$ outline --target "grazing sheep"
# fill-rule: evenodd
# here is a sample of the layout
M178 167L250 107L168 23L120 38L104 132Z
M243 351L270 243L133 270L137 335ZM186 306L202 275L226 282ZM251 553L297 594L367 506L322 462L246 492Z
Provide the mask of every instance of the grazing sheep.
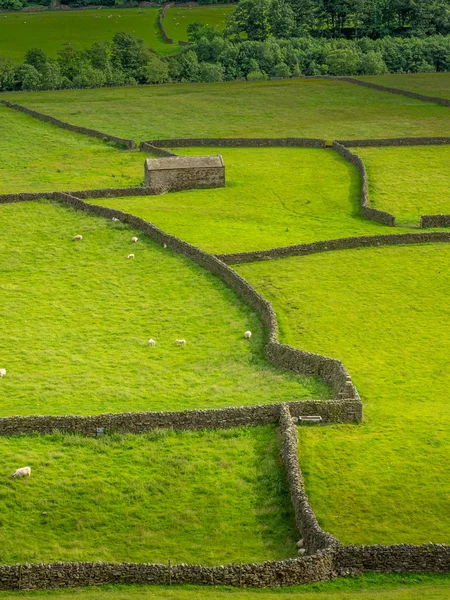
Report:
M304 555L306 552L307 551L303 548L301 548L298 550L298 554L300 555Z
M167 246L164 242L163 247L163 248L167 248Z
M117 222L119 221L119 219L115 217L112 217L112 221Z
M177 339L175 340L178 345L186 345L186 340L184 339Z
M72 239L72 241L81 241L83 239L82 235L79 234L75 236Z
M131 255L130 253L127 257L127 259L134 259L135 257L135 255L131 253Z
M138 241L138 237L133 237L132 240L133 243L136 243Z
M250 339L252 336L252 332L250 331L246 331L244 334L244 338L246 339Z
M27 467L20 468L16 470L12 477L15 478L29 477L31 474L31 468L27 466Z
M4 377L6 374L6 369L2 368L0 368L0 378Z
M156 345L156 341L151 338L148 341L148 345L150 346L154 346Z

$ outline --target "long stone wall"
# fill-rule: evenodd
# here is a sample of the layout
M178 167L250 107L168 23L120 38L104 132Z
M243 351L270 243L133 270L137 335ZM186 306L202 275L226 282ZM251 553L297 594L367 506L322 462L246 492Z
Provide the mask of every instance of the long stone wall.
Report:
M174 236L168 234L143 219L118 210L86 203L76 197L63 193L55 193L55 199L75 208L108 218L114 217L127 224L146 233L150 238L193 260L203 267L220 278L230 287L237 292L246 303L255 310L268 329L268 342L266 346L266 355L268 360L277 366L298 372L319 376L330 386L335 399L345 398L359 400L359 396L351 380L350 376L341 362L334 359L298 350L278 343L278 326L276 316L271 304L260 295L245 279L216 257L201 250Z
M362 184L360 198L360 214L364 218L390 226L395 226L395 218L392 214L372 208L370 207L368 187L368 177L365 165L361 158L349 150L341 143L335 140L332 145L333 149L344 157L348 161L352 164L359 170L362 180Z
M384 234L372 236L366 236L342 238L275 248L261 251L252 251L239 253L219 254L215 256L228 265L247 263L266 260L283 258L293 256L303 256L323 252L366 247L374 247L398 245L405 245L431 243L450 243L450 232L420 232L422 233Z
M406 138L403 137L399 138L390 138L368 139L340 140L335 141L347 148L352 147L398 147L417 146L440 145L450 145L450 137L416 137Z
M103 428L107 432L130 433L143 433L157 429L189 430L212 429L222 429L249 426L259 426L279 423L281 403L215 409L174 411L111 413L89 416L68 415L58 416L43 416L39 415L6 417L0 418L0 436L22 435L35 433L50 434L56 430L65 433L78 433L89 436L96 435L97 428ZM324 424L339 422L354 423L362 419L362 406L359 399L345 400L306 400L292 401L284 404L290 411L293 417L319 415Z
M450 106L450 101L449 99L425 95L420 93L410 91L397 88L389 87L358 79L351 77L326 77L331 79L335 79L339 81L343 81L384 92L387 92L404 96L428 102L436 103L445 106Z
M136 148L136 143L132 140L110 135L96 130L78 126L62 121L51 116L30 109L24 106L12 103L3 99L0 103L1 104L7 107L29 115L39 120L47 122L67 130L119 144L131 149Z
M327 580L333 577L334 557L332 549L318 552L315 556L292 559L243 564L232 563L227 565L208 567L192 564L173 564L83 562L43 564L29 564L6 566L0 566L0 590L33 590L108 585L131 584L162 585L178 585L182 584L227 586L260 588L265 587L291 586Z
M169 3L169 4L164 5L162 9L159 11L158 18L158 24L160 32L166 44L172 44L174 43L173 39L169 37L164 26L164 19L167 12L173 5L173 3Z
M141 142L140 145L140 150L143 152L149 152L156 156L161 157L171 157L178 156L172 152L163 149L153 145L149 142Z
M144 143L156 148L177 147L276 147L294 147L317 148L326 148L326 140L311 138L286 138L178 138L172 139L152 140Z
M282 458L285 468L298 530L303 540L305 550L309 554L314 554L320 550L340 546L339 541L333 536L324 532L319 525L306 493L298 456L298 432L288 406L283 404L280 413L280 432L282 448L281 450Z
M336 570L355 569L360 572L367 571L375 571L391 573L450 573L450 545L436 544L414 545L402 544L385 546L381 545L341 546L336 548Z

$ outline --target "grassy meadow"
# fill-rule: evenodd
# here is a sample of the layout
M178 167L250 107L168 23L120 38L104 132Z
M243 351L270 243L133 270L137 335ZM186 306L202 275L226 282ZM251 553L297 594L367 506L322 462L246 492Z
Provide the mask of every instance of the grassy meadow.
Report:
M0 416L36 414L94 414L111 412L205 408L266 403L309 397L329 397L329 391L321 381L273 368L264 359L264 330L256 314L219 280L191 262L153 242L125 226L48 202L30 202L0 205L2 232L0 239L0 284L2 308L0 315L0 366L7 369L7 376L0 380ZM242 335L248 328L254 333L250 344ZM187 345L181 348L174 341L179 338L187 339ZM72 242L73 235L83 234L83 242ZM158 342L156 347L147 346L150 336ZM140 239L137 245L130 240L136 234ZM126 260L129 253L135 253L135 260Z
M0 13L0 54L12 58L17 62L21 62L28 49L38 47L44 50L49 56L56 57L57 53L68 43L78 48L87 47L98 41L111 40L116 32L128 32L144 40L148 46L161 54L166 54L177 51L176 47L166 44L158 28L158 8L137 8L117 9L108 7L100 9L73 11L49 11L37 13Z
M450 159L450 146L418 146L414 147L370 148L358 148L354 150L364 161L367 169L369 180L369 190L371 206L394 214L397 218L397 224L406 225L418 225L420 221L420 216L426 214L450 214L450 173L448 167Z
M359 175L355 168L333 150L288 148L177 148L178 154L222 154L226 167L226 188L185 191L149 197L134 197L95 199L95 203L123 210L140 216L154 223L161 228L212 253L247 251L354 235L371 235L381 233L392 233L392 229L363 219L359 215Z
M180 6L176 6L169 9L166 13L164 20L164 26L169 37L173 39L175 43L188 40L187 31L188 25L195 22L201 22L205 24L216 28L220 31L225 28L227 18L236 8L232 5L227 6L225 5L199 5L186 7Z
M357 78L388 87L392 87L436 97L450 98L450 73L427 73L405 74L390 74L371 76L363 76Z
M28 436L0 438L1 467L0 486L0 564L89 560L141 562L184 562L208 564L255 561L295 556L298 535L280 457L279 440L273 427L250 428L201 432L178 432L158 431L143 435L110 435L100 439L71 435ZM8 477L22 464L31 465L31 478L13 480Z
M405 543L448 542L450 533L450 488L446 474L450 453L450 412L448 403L450 335L450 310L447 298L450 281L450 248L445 243L419 246L349 250L238 266L237 270L273 303L279 319L281 340L294 346L343 360L364 402L364 422L359 426L340 426L300 429L300 458L310 499L322 526L345 543Z
M125 88L44 92L6 93L2 97L75 124L98 129L109 133L142 141L156 138L217 136L222 137L274 137L278 136L321 137L331 141L335 139L410 136L450 135L450 111L446 107L337 81L301 79L266 82L241 82L210 84L189 84L146 86L135 88Z
M144 179L144 154L119 149L115 146L106 144L102 141L56 127L19 112L0 106L0 193L90 189L94 188L134 186L140 185Z

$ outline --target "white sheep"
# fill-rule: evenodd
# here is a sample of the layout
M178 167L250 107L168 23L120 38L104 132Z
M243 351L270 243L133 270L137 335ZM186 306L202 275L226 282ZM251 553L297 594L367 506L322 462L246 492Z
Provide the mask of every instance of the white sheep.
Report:
M112 221L117 222L119 221L119 219L115 217L112 217Z
M246 331L244 334L244 338L246 339L250 339L252 336L252 332L250 331Z
M128 255L127 258L128 259L134 259L135 257L136 256L132 253Z
M15 478L29 477L31 474L31 468L27 466L27 467L20 468L16 470L12 477Z
M138 242L138 237L133 237L131 241L134 243Z
M186 340L184 339L177 339L175 340L178 345L186 345Z
M83 239L82 235L79 234L75 236L72 239L72 241L81 241Z
M0 368L0 378L4 377L6 374L6 369L2 368Z
M150 346L154 346L156 345L156 341L151 338L148 341L148 345Z
M164 242L163 247L163 248L167 248L167 246Z

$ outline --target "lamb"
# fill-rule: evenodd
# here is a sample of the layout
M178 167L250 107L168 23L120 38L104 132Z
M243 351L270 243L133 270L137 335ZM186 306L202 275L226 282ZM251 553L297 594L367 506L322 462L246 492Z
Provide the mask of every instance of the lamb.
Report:
M75 236L72 239L72 241L81 241L83 239L82 235L79 234Z
M134 243L136 243L138 241L138 237L133 237L131 241Z
M127 258L128 259L134 259L135 257L136 256L132 253L128 255Z
M250 339L252 336L252 332L250 331L246 331L244 334L244 338L246 339Z
M167 248L167 246L164 242L163 247L163 248Z
M178 345L186 345L186 340L184 339L177 339L175 340Z
M148 345L150 346L154 346L156 345L156 341L151 338L148 341Z
M117 222L119 221L119 219L115 217L112 217L112 221Z
M12 478L16 478L29 477L31 474L31 469L28 465L27 467L20 468L15 471L15 472L12 476Z
M0 378L4 377L6 374L6 369L2 368L0 368Z

